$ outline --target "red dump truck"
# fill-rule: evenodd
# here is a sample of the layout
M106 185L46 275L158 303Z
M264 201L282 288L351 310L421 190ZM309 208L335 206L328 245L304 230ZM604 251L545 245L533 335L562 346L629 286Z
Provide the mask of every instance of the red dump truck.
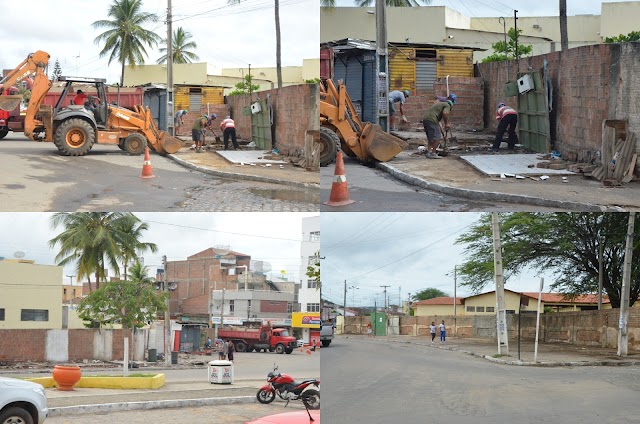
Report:
M275 352L279 354L285 353L290 354L297 346L297 342L295 338L289 335L288 329L282 328L273 328L266 325L256 329L245 328L237 329L220 329L218 332L218 337L224 340L233 341L237 352L266 351Z

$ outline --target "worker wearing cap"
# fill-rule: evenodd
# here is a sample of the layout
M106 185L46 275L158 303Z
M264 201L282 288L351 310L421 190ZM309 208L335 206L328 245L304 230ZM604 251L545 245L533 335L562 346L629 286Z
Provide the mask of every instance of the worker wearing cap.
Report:
M206 145L206 131L209 129L215 138L217 135L213 129L213 125L212 127L213 122L217 117L218 116L214 113L209 116L204 115L207 120L207 124L203 130L203 144Z
M174 135L178 136L179 129L182 124L183 124L184 116L188 114L188 110L184 109L186 110L178 110L175 115L174 120L174 127L175 127L174 131Z
M401 119L405 122L408 122L404 115L403 106L406 100L410 96L410 92L407 90L400 91L396 90L388 93L389 108L390 130L394 131L396 129L394 125L395 117L395 103L399 103L399 110L401 115Z
M236 132L234 120L233 121L228 114L225 119L220 123L220 128L223 132L224 146L224 150L227 150L230 136L235 150L239 148L236 138Z
M436 96L436 100L439 102L446 102L447 100L451 100L454 104L457 103L457 97L454 93L450 94L446 97L440 96Z
M192 128L192 142L194 140L196 153L200 153L202 151L203 143L203 132L206 126L207 122L207 116L201 116L196 119Z
M451 99L444 102L438 102L433 105L424 113L422 121L424 129L428 139L428 144L426 158L431 159L441 159L441 157L437 155L437 149L443 137L443 133L447 131L450 127L449 115L454 103ZM441 125L441 120L444 124L444 131Z
M499 122L496 137L491 151L498 152L504 133L508 130L508 149L513 150L517 141L517 136L515 130L517 123L517 112L512 108L504 104L506 103L499 103L496 112L496 118Z

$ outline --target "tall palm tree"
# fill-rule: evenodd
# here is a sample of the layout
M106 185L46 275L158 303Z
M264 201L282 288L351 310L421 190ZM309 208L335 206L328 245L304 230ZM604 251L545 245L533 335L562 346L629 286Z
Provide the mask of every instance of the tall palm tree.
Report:
M156 244L148 242L141 242L142 234L144 231L148 230L148 225L132 215L128 218L130 219L123 220L120 224L119 230L130 236L131 244L126 244L121 246L121 250L124 272L124 280L127 280L127 266L132 259L135 263L139 263L139 256L143 254L145 251L149 251L153 253L157 252L158 248Z
M192 61L199 60L199 57L188 49L197 49L197 44L193 41L189 41L192 37L191 32L185 31L182 27L178 27L173 33L172 42L173 63L191 63ZM166 54L167 48L163 47L158 50L163 54L157 61L158 64L164 63L168 60ZM165 39L162 43L166 46L167 40Z
M130 281L137 284L141 285L152 284L155 279L148 276L148 267L142 265L138 260L130 267Z
M565 52L568 48L568 40L567 17L567 4L566 0L559 0L559 19L560 27L561 45L561 49Z
M144 24L156 22L159 18L154 13L141 12L142 0L113 0L108 11L108 16L113 20L98 20L91 25L97 29L108 29L94 39L95 45L104 42L104 46L100 53L100 58L109 54L109 65L114 59L121 63L121 70L120 85L123 85L123 81L125 64L134 65L143 64L147 53L144 46L155 47L162 38L150 30L143 29Z
M279 0L274 0L275 18L276 40L276 64L277 80L278 88L282 88L282 82L281 59L281 34L280 30L279 7ZM228 0L228 4L238 4L243 0Z
M137 238L139 234L132 234L125 232L133 219L138 220L133 214L116 212L92 212L88 213L55 213L51 219L51 224L54 229L61 225L65 228L62 232L48 242L51 248L60 245L59 251L55 259L58 264L62 266L75 263L78 281L87 276L90 291L93 291L91 284L91 273L95 272L96 290L100 288L100 281L105 279L105 267L109 265L118 275L120 261L123 260L123 252L135 252L138 247L143 244Z

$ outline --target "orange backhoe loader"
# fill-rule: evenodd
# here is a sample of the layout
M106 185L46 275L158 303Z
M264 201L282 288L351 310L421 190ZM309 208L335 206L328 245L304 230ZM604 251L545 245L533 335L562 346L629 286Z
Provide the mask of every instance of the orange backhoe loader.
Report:
M142 154L147 145L157 152L163 154L177 152L182 145L181 141L158 129L148 107L138 105L132 110L107 103L105 79L72 77L60 77L59 81L66 82L64 89L54 107L41 104L52 84L44 72L50 57L46 52L38 51L31 54L0 82L0 93L28 76L35 74L30 100L26 112L24 124L24 134L32 140L39 141L53 142L61 154L71 156L82 156L90 151L94 143L118 145L121 149L132 155ZM72 90L74 83L89 84L94 86L98 97L92 97L83 105L62 106L66 96L74 94ZM0 95L0 109L13 110L23 98L19 95Z
M320 84L320 137L322 144L322 150L320 154L320 166L326 166L334 161L338 145L349 157L357 157L363 164L371 164L377 161L385 162L390 160L406 148L408 144L401 139L384 132L379 125L361 121L347 92L345 85L340 82L337 88L331 79L326 79L326 87Z

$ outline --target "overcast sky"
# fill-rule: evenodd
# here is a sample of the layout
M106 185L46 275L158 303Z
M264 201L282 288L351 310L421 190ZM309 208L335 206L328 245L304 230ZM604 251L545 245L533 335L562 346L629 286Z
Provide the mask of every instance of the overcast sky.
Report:
M150 253L144 255L144 263L149 267L150 275L155 276L155 268L161 268L162 255L167 255L168 260L185 260L188 256L217 245L229 245L231 249L251 256L253 260L262 260L270 263L274 274L280 275L283 269L290 281L299 282L300 252L300 242L302 238L302 217L317 216L313 213L179 213L135 213L139 218L148 223L149 228L142 241L157 243L159 250L156 254ZM49 213L0 213L0 257L13 258L15 252L25 252L24 259L31 259L40 264L55 265L56 250L49 249L48 242L63 229L51 230ZM66 275L75 275L74 267L64 267L63 278L66 285L71 281Z
M85 0L33 0L25 3L5 0L3 4L0 37L3 41L0 59L0 69L13 69L32 52L42 50L51 55L50 75L56 58L60 60L63 75L107 78L109 83L119 81L120 64L115 62L107 66L108 56L101 60L98 55L102 48L94 43L94 39L105 30L96 30L90 25L95 21L108 19L107 12L112 0L89 1ZM174 20L173 28L181 27L190 32L198 46L195 52L200 58L199 62L207 62L219 69L224 68L270 67L276 67L276 52L274 2L270 0L241 0L239 4L228 5L226 0L172 0ZM280 0L280 22L282 41L282 66L301 66L303 59L319 58L319 14L311 11L319 11L319 0ZM143 10L161 16L160 22L147 26L165 40L167 0L143 0ZM160 55L156 49L148 49L147 64L155 64Z
M493 1L485 0L481 1L471 0L432 0L429 5L434 6L445 6L469 17L513 16L514 10L518 10L518 16L554 16L558 15L558 9L559 5L557 0L541 0L537 1L525 0L508 0ZM598 15L601 13L601 3L610 2L615 2L615 0L602 1L588 0L583 0L579 1L567 1L567 15L591 14ZM337 0L337 6L354 6L354 0ZM371 5L375 4L374 0Z
M324 298L342 305L344 296L344 280L347 279L347 287L355 286L359 289L349 289L347 293L347 306L369 306L377 297L378 305L384 300L382 285L389 285L388 292L392 304L398 304L400 294L403 301L408 299L408 293L415 293L426 288L438 288L453 297L454 283L453 271L455 266L462 264L464 246L454 244L456 239L478 220L480 213L454 213L436 212L432 213L321 213L322 238L321 252L322 292ZM510 279L505 283L505 288L517 291L538 291L541 277L530 272ZM458 286L457 296L468 296L470 292ZM544 275L546 288L551 284L550 276ZM491 282L484 291L489 291L495 288Z

